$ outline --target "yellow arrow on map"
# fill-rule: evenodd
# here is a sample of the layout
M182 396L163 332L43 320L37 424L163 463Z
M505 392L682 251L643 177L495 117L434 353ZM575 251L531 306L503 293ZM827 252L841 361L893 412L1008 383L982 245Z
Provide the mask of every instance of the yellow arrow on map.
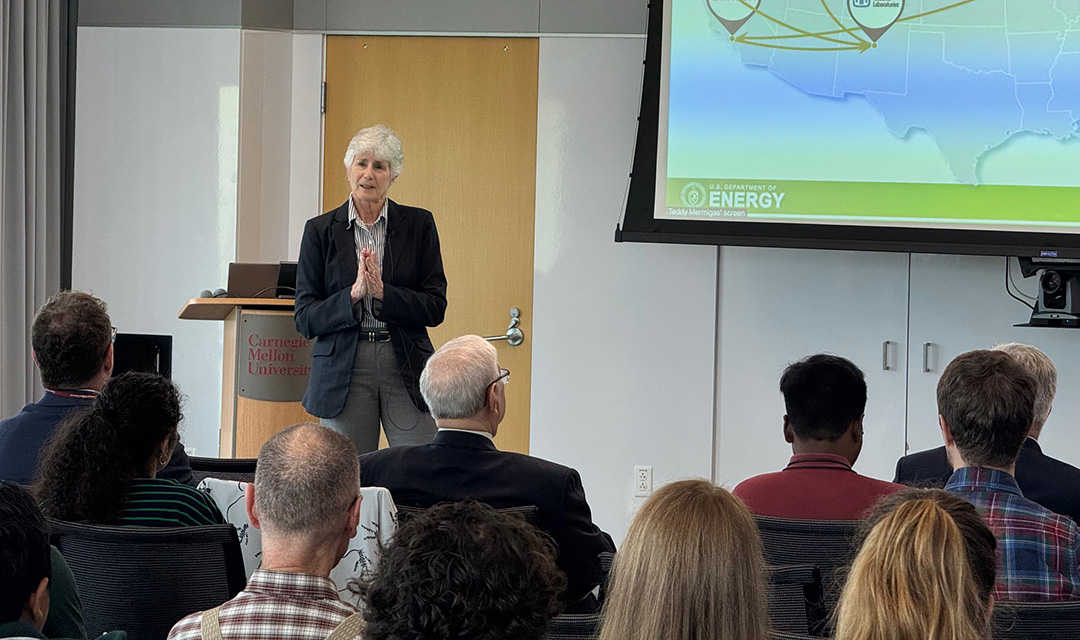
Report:
M910 16L900 18L897 22L914 20L920 18L945 11L976 1L974 0L963 0L950 5Z
M807 37L811 37L843 45L851 45L852 43L842 40L828 37L812 33L798 28L784 22L757 9L745 0L737 0L749 8L756 11L756 13L766 19L792 31L794 31Z
M857 40L858 42L862 43L866 42L864 40L856 35L852 32L847 31L844 26L833 13L827 4L826 0L821 0L822 5L832 20L835 24Z
M796 28L759 11L757 13L783 27L797 32L793 34L779 35L749 36L744 34L737 37L736 41L753 45L757 41L794 39L810 37L846 45L854 45L850 42L828 37L835 35L848 35L854 37L861 43L866 42L856 34L856 27L817 32L809 32ZM962 0L953 4L917 14L899 18L897 22L910 21L959 7L977 1L975 0ZM838 25L842 26L826 5L829 14ZM810 49L814 50L834 50L832 49ZM743 0L738 0L744 4L748 4ZM825 5L825 0L821 3Z
M744 34L734 38L735 42L759 47L786 50L803 51L833 52L837 51L858 50L862 53L869 49L874 45L867 41L861 41L857 44L849 43L840 43L844 46L832 47L802 47L784 46L770 43L750 41Z

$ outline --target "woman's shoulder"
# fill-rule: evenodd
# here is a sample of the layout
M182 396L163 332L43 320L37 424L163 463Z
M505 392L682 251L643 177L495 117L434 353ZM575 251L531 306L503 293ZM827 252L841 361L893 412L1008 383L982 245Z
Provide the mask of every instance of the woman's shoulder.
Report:
M412 217L423 218L432 216L432 212L424 208L400 204L393 200L388 198L388 216L391 212Z
M121 519L133 518L137 520L151 512L170 512L180 520L180 525L215 525L226 522L212 498L201 491L167 478L139 478L133 482L125 511ZM162 514L153 514L157 517Z
M308 219L306 223L307 227L315 229L328 229L336 217L339 216L346 219L348 215L348 203L347 199L344 203L326 212Z

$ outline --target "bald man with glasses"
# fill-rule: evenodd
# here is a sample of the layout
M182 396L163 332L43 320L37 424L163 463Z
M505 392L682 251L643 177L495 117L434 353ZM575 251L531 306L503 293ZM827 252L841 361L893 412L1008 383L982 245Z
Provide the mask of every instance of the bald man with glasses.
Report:
M532 456L498 450L493 440L506 413L505 385L509 383L510 371L499 366L495 348L479 336L466 335L447 342L430 357L420 377L420 390L439 430L429 444L393 447L363 455L360 459L362 485L388 487L397 505L425 508L439 503L472 499L499 508L533 505L537 508L535 525L553 537L558 547L557 565L567 574L568 586L563 598L568 611L591 611L598 605L590 592L603 580L598 554L615 549L610 537L594 525L579 475L574 469Z

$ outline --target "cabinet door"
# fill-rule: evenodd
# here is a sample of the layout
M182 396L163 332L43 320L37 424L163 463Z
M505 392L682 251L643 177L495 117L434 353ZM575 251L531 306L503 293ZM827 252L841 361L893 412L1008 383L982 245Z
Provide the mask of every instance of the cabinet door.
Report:
M750 476L784 468L792 452L782 435L784 403L778 388L780 376L787 365L811 354L827 352L850 359L864 371L868 387L864 448L854 468L863 474L891 480L896 459L904 452L906 343L908 256L903 254L724 247L721 251L719 279L716 479L729 487ZM888 369L883 369L883 342L889 341Z
M1047 454L1074 464L1080 464L1080 432L1074 428L1080 412L1080 395L1075 392L1080 384L1080 329L1017 327L1013 325L1028 322L1030 311L1005 292L1005 258L914 254L911 259L911 274L908 412L908 446L912 452L940 446L942 442L937 421L936 384L944 368L956 356L972 349L985 349L999 343L1015 341L1034 345L1046 353L1058 368L1058 389L1053 410L1039 441ZM1023 293L1033 297L1037 290L1036 278L1023 279L1013 260L1013 278ZM923 362L924 345L928 343L928 363Z

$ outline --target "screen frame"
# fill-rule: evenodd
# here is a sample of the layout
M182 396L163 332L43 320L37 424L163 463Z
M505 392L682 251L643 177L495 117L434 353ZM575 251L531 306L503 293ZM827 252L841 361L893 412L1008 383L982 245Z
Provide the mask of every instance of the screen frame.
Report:
M677 244L741 246L1003 256L1021 256L1080 259L1080 233L1024 232L858 225L699 220L654 219L657 178L657 155L660 125L665 4L672 0L651 0L649 7L642 90L633 163L622 225L616 225L615 241Z

